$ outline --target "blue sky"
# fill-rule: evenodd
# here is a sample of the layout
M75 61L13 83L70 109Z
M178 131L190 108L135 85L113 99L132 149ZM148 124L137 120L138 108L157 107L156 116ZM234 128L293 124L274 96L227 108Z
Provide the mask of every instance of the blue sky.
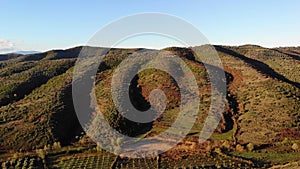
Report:
M86 1L75 0L71 1L52 0L46 1L30 0L26 1L8 0L0 0L0 14L1 18L0 35L0 52L14 50L36 50L43 51L51 49L62 49L84 44L100 29L109 23L125 16L145 12L160 12L177 16L184 19L192 24L200 30L208 39L213 44L235 45L248 44L255 44L267 47L288 46L300 46L300 24L299 20L300 16L300 1L296 0L288 0L284 1L274 0L247 0L243 1L233 0L224 1L204 0L163 0L159 1L141 0L134 0ZM142 44L144 47L151 46L151 44ZM140 44L146 41L140 40ZM130 41L126 44L130 47ZM133 47L137 44L132 43ZM168 45L167 41L164 45Z

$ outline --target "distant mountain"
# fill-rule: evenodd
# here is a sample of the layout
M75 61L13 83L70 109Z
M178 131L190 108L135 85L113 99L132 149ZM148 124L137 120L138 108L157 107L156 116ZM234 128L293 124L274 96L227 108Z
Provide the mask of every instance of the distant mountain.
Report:
M42 52L36 51L19 51L15 52L3 54L0 54L0 61L8 60L12 59L25 55L29 55L41 53Z
M14 52L12 53L24 55L31 54L42 53L39 51L16 51L18 52Z
M0 54L0 61L2 61L16 58L20 56L22 56L22 54L19 54L11 53L9 54Z

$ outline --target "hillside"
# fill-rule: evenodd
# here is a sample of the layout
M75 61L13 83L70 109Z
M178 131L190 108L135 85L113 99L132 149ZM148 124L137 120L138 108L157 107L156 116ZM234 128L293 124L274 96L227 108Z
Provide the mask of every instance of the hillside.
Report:
M82 160L91 158L102 161L101 166L105 168L143 168L146 162L150 168L177 168L185 166L194 167L225 167L255 168L266 167L298 161L298 166L300 158L300 48L295 47L275 48L271 49L253 45L242 46L214 46L223 64L227 83L226 105L219 126L210 139L202 144L197 143L201 129L209 111L209 106L211 102L211 84L203 62L195 57L192 49L171 47L156 52L161 53L168 51L180 57L192 72L198 85L200 102L198 116L193 117L196 121L186 138L174 148L152 159L143 159L134 165L134 160L119 157L102 150L84 133L75 113L72 96L72 79L75 62L82 48L78 47L65 50L55 50L42 53L26 55L18 55L12 54L0 56L0 162L4 165L14 158L15 154L19 151L17 158L33 157L45 167L52 168L75 164L75 159ZM156 69L148 69L138 73L128 85L130 100L135 108L141 111L148 110L151 102L150 97L151 91L158 88L162 90L168 100L163 114L154 121L147 123L136 123L122 117L113 103L110 85L115 71L123 59L142 49L110 49L104 57L95 78L95 92L99 108L111 126L123 134L140 138L149 138L161 133L170 127L176 119L181 103L179 86L170 74ZM173 71L180 66L174 63L163 65L167 70ZM35 149L45 149L46 157L35 153ZM104 48L93 48L96 51ZM191 48L200 49L201 46Z

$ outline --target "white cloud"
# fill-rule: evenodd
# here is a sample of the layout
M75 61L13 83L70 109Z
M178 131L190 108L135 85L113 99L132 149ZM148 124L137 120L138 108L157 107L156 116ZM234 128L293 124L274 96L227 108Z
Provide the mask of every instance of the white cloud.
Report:
M11 42L12 41L5 39L1 39L0 37L0 53L8 53L17 51L17 48L15 43Z

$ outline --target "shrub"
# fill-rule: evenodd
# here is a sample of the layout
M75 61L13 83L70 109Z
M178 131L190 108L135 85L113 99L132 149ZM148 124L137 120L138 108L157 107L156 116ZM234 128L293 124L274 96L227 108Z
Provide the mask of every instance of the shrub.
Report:
M53 147L52 145L53 149L60 149L61 147L61 146L60 142L54 142Z
M102 152L102 147L100 143L97 143L96 150L98 152Z
M248 145L247 143L247 148L249 152L250 150L250 152L254 150L254 144L253 143L249 143Z
M116 142L118 146L122 145L123 143L123 139L122 138L118 138Z
M243 146L239 144L237 144L236 149L236 151L240 152L244 152L245 151Z
M210 145L209 144L206 148L206 152L209 153L211 153L212 149L212 146Z
M44 146L44 150L46 151L51 149L51 145L49 144Z
M232 147L231 146L227 140L222 144L222 147L228 150Z
M296 143L295 142L292 146L292 149L296 151L299 149L299 145Z
M45 150L43 149L37 149L36 152L38 156L42 159L45 159Z
M284 145L289 143L289 142L288 138L284 138L284 140L280 143L284 144Z

